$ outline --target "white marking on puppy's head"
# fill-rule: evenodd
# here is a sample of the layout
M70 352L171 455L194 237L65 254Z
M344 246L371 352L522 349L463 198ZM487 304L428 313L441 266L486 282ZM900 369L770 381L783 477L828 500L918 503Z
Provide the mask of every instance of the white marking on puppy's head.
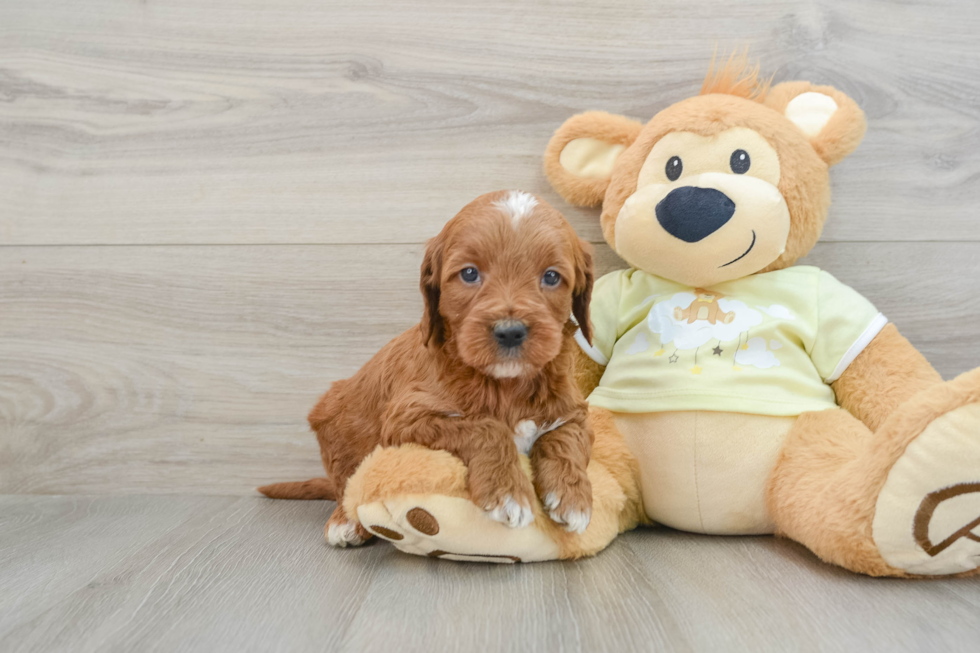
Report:
M511 218L512 225L516 228L522 219L530 215L538 203L536 198L532 195L523 191L510 191L504 199L494 202L494 205Z

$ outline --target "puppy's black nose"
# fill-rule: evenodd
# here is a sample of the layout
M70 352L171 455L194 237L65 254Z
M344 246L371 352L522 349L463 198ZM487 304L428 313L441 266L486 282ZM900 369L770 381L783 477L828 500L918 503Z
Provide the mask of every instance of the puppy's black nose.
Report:
M527 328L525 324L516 320L502 320L494 324L493 333L494 337L500 346L508 349L520 346L525 340L527 336Z
M672 190L656 205L656 216L662 227L670 234L688 243L700 241L716 231L729 221L735 211L735 204L727 195L715 189L685 186Z

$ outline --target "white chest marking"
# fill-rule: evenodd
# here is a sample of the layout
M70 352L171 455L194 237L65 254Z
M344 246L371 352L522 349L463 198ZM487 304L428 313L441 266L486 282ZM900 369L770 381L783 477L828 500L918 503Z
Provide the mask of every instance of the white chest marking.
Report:
M543 424L539 426L532 420L523 420L517 424L515 428L514 441L519 453L523 455L528 455L537 439L542 435L558 428L567 422L563 419L559 419L552 422Z

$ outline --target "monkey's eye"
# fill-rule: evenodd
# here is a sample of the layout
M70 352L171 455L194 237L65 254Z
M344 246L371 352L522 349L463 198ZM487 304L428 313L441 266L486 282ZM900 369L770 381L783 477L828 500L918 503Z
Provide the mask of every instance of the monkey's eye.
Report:
M665 174L670 181L675 181L680 177L683 170L683 164L681 158L677 156L673 156L668 161L665 168Z
M480 278L479 270L476 267L470 266L463 269L459 274L460 278L464 283L473 284L479 282Z
M749 169L751 165L751 160L749 155L745 150L739 149L733 152L730 159L730 167L735 174L745 174Z
M542 285L548 287L554 287L558 285L561 281L561 275L557 271L549 269L543 274L542 279Z

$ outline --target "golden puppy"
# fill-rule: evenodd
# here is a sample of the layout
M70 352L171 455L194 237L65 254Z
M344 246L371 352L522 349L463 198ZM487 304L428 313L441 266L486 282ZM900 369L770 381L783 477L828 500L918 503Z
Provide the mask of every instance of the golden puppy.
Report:
M587 340L590 336L588 309L593 279L591 245L579 239L560 213L538 198L520 191L502 191L481 196L463 208L427 246L421 272L421 290L426 304L422 322L391 341L350 379L335 382L308 416L312 429L316 432L328 478L259 487L268 497L301 499L328 498L339 502L325 529L329 543L340 546L361 544L371 533L341 508L346 483L364 458L377 447L414 443L451 452L467 465L470 498L492 518L515 528L531 523L535 489L550 517L570 531L583 532L591 516L591 486L586 473L593 437L586 420L586 404L573 379L574 316ZM518 453L529 453L534 473L533 487L521 468Z

